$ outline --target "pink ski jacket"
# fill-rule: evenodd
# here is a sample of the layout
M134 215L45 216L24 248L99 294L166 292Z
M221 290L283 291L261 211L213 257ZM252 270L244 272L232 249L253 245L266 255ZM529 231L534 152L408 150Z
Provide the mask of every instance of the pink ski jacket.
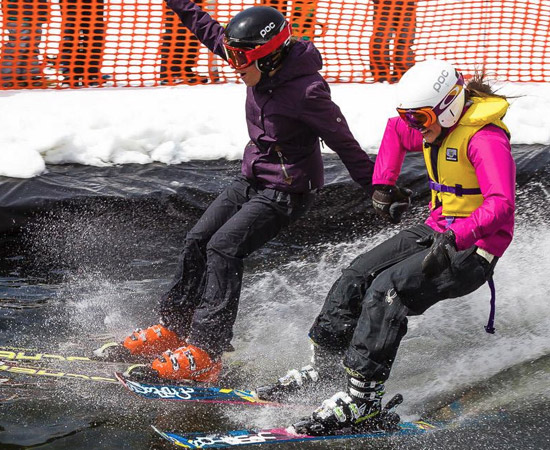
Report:
M483 197L483 204L468 217L457 217L449 227L454 231L458 250L463 250L475 245L500 258L513 238L515 203L515 184L516 174L515 163L512 156L509 139L501 128L490 124L478 131L471 139L468 145L468 158L474 167ZM389 119L376 160L373 178L373 185L380 184L395 185L407 152L423 152L423 139L420 132L411 128L399 117ZM443 232L447 227L447 222L440 207L432 211L425 223L437 232Z

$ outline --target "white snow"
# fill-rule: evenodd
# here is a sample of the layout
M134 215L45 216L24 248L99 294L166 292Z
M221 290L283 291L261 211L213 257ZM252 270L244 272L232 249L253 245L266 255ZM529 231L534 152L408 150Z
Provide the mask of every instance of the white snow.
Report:
M248 140L244 109L246 87L241 84L144 88L112 88L69 90L38 90L0 91L0 175L21 178L35 177L47 171L47 164L76 163L97 166L132 163L145 164L156 162L175 164L191 160L228 159L239 159ZM395 114L395 85L383 84L332 84L331 89L334 100L341 108L352 130L363 149L371 153L376 153L388 118ZM513 144L550 144L550 83L500 83L495 85L501 93L515 98L510 99L511 107L505 121L511 131Z

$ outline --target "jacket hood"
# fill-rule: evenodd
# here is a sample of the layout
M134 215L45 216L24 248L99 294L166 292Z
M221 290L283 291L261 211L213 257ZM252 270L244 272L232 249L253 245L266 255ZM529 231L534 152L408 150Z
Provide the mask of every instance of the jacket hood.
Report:
M311 41L297 40L291 47L282 64L281 68L271 77L264 73L260 82L256 87L261 90L274 87L296 78L317 73L323 67L322 58L320 53Z

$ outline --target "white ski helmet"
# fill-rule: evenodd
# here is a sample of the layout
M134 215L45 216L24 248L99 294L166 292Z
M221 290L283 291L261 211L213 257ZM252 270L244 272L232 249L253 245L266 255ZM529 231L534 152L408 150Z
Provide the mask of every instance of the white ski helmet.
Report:
M448 62L434 59L417 63L404 74L399 82L397 87L398 109L399 114L404 118L407 110L432 110L432 116L437 119L442 127L448 128L456 124L460 117L465 103L464 80L463 76ZM420 129L422 123L415 127Z

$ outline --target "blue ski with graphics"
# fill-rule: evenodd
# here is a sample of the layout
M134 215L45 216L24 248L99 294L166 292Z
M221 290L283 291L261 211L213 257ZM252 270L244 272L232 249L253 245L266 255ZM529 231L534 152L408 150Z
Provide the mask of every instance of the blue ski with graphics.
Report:
M420 421L400 423L393 431L374 431L355 434L346 434L315 436L295 434L289 429L279 428L260 430L240 430L217 433L194 433L178 434L159 430L153 426L153 429L165 439L180 447L191 449L228 448L251 445L309 442L331 440L358 439L370 439L394 436L414 435L426 433L441 428L441 424Z
M280 403L265 401L257 398L253 391L243 390L201 385L165 384L155 384L131 379L119 372L115 372L115 377L129 390L133 393L143 398L154 400L170 400L186 402L221 403L254 405L257 406L284 406Z

